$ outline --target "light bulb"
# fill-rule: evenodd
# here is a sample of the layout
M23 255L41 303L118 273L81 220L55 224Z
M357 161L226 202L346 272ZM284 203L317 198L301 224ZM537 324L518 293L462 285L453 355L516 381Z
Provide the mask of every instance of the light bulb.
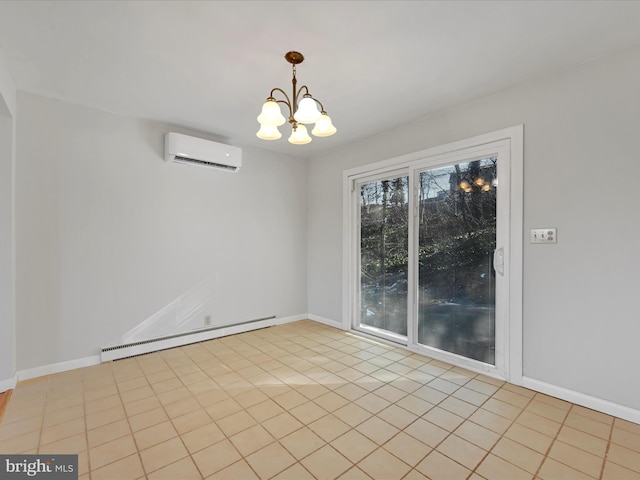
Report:
M263 105L261 113L257 118L258 122L262 125L271 126L280 126L284 124L286 120L282 114L279 106L275 99L269 98Z
M465 180L464 180L460 182L459 186L462 190L466 191L470 186L470 184Z
M307 130L305 126L298 123L294 128L288 140L290 143L298 145L306 144L312 141L312 138L308 134Z
M324 137L330 136L337 132L336 127L332 123L331 119L326 113L322 113L320 118L318 119L312 132L313 136Z
M294 115L294 119L299 123L309 124L314 123L321 117L321 113L318 109L316 102L308 93L303 98L298 104L298 108Z
M264 140L275 140L280 139L282 135L278 130L277 126L265 125L263 124L259 130L256 134L257 137Z

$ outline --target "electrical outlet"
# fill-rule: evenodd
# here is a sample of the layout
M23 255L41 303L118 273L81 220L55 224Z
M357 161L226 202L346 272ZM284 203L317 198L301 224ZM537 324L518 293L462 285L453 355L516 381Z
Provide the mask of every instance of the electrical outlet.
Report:
M544 228L540 229L530 229L530 243L542 243L553 244L557 243L556 228Z
M212 316L208 315L204 317L204 325L206 326L210 326L211 324L211 317Z

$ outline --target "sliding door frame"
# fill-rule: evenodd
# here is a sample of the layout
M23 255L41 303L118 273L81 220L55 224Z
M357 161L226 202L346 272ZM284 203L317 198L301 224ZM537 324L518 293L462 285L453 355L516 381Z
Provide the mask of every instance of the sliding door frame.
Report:
M416 172L428 165L436 166L460 156L466 157L500 149L507 152L509 164L508 182L509 210L505 214L509 225L505 248L507 272L509 280L504 292L507 305L504 313L506 322L502 364L499 369L479 367L475 361L465 362L463 358L452 362L467 369L504 379L515 384L522 384L522 278L523 232L523 124L463 140L343 171L343 329L353 330L354 321L359 318L357 294L360 280L358 239L359 225L353 220L360 217L355 210L354 191L364 178L370 178L380 175L405 173L410 176L409 203L410 217L418 207L414 188ZM416 318L416 287L408 291L408 315L407 348L418 353L438 357L438 355L417 346ZM417 265L415 256L416 234L414 222L409 223L409 278L415 280L417 276Z

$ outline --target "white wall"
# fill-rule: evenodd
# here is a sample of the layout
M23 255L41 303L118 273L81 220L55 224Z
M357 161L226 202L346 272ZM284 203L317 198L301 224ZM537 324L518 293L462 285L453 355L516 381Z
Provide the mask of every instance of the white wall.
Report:
M15 322L14 235L14 132L16 93L14 84L6 66L1 50L0 52L0 392L12 387L14 382L15 364Z
M18 93L16 207L17 265L17 370L21 370L95 355L104 346L119 342L122 335L207 279L215 285L208 308L214 324L229 323L276 315L280 317L306 313L306 162L256 149L244 149L244 166L238 174L166 164L163 160L163 134L168 131L196 134L154 122L122 117L21 92Z
M525 125L524 221L525 239L530 228L558 227L557 245L534 245L524 242L524 376L635 409L640 409L640 384L633 375L640 361L640 323L637 312L637 290L640 267L637 183L640 178L640 157L637 140L640 130L640 50L636 49L614 57L583 65L556 76L541 79L411 123L311 161L309 166L308 311L312 314L342 322L342 170L520 124Z

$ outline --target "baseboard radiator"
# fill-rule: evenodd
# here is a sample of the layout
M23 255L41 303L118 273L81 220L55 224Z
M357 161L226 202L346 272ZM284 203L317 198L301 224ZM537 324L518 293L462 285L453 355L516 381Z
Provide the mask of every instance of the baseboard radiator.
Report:
M100 354L101 362L115 360L172 348L189 344L196 343L212 339L244 332L268 327L276 324L276 315L247 321L215 327L205 328L182 333L134 342L110 346L102 348Z

